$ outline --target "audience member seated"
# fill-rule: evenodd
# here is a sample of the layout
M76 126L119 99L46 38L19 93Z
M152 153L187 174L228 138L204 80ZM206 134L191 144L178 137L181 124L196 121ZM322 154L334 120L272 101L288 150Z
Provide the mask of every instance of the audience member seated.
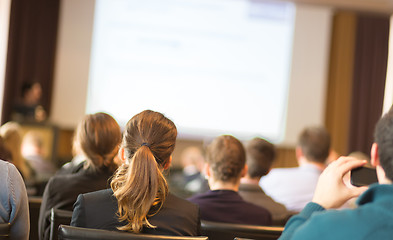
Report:
M297 212L301 211L308 202L311 201L317 182L318 178L325 167L325 162L329 155L330 149L330 136L324 127L308 127L301 132L296 150L296 156L298 161L299 167L295 168L281 168L273 169L265 176L261 178L260 185L264 191L276 201L285 205L288 210L291 211Z
M357 167L363 166L368 162L365 160L360 160L350 157L342 157L328 166L320 177L318 183L313 199L300 213L289 220L280 239L284 240L291 239L299 239L303 240L312 239L391 239L393 235L393 187L392 183L393 177L393 111L391 110L378 121L375 130L375 137L371 152L371 163L376 169L379 184L374 184L368 187L350 187L345 184L343 177L351 170ZM356 209L334 210L350 199L359 196L357 202L359 206Z
M110 189L79 195L74 207L71 225L79 227L112 230L118 230L136 233L145 233L159 235L197 236L200 232L199 210L197 206L187 201L177 197L168 192L168 186L162 171L169 168L172 159L171 155L174 151L177 134L177 129L173 122L160 113L147 110L136 115L127 123L119 153L120 159L123 163L116 172L112 180Z
M83 170L73 174L55 175L49 181L44 191L42 203L40 210L39 223L39 235L40 239L49 239L50 223L49 215L50 216L51 208L53 208L71 211L78 195L80 194L104 189L109 187L109 179L118 166L113 161L117 154L119 145L121 141L121 131L119 126L115 120L110 115L103 113L98 113L87 115L79 124L76 131L76 135L79 141L86 160Z
M198 204L201 210L201 219L207 221L244 224L257 225L271 225L272 221L270 212L264 208L244 201L238 193L241 177L245 176L247 169L245 166L246 156L244 148L241 142L232 136L226 135L216 138L207 148L205 169L205 173L208 178L209 185L211 190L207 192L189 198L190 201Z
M181 154L180 157L182 168L180 172L173 173L170 179L170 186L173 191L185 198L190 197L196 194L205 192L209 190L208 182L202 172L203 171L204 159L201 149L195 146L191 146L184 149Z
M78 139L76 135L76 133L74 136L72 149L73 155L73 159L69 162L65 163L57 172L56 174L71 174L79 172L83 167L85 163L85 158Z
M36 82L27 82L23 84L21 91L21 100L14 106L12 116L12 120L20 122L43 122L46 118L46 113L44 109L40 104L42 93L42 89L40 83Z
M275 145L261 138L255 138L250 140L245 147L246 151L246 162L248 169L247 173L241 180L239 188L239 195L246 201L261 206L267 209L272 215L273 225L284 225L289 216L289 213L284 205L276 202L266 194L264 192L259 185L259 182L262 176L266 175L270 170L276 155Z
M4 141L5 147L10 151L12 158L12 163L16 166L18 170L21 174L24 180L26 185L29 187L35 184L35 173L34 171L26 160L22 155L21 149L22 139L22 132L21 128L19 124L15 122L8 122L0 127L0 134Z
M11 223L10 234L10 240L28 240L30 227L28 201L26 189L22 178L20 174L14 165L6 161L0 160L0 223Z
M12 159L12 155L11 153L6 146L3 139L0 133L0 159L6 161L13 163Z
M55 168L52 163L45 159L44 154L44 141L41 133L37 131L31 130L26 133L23 138L22 145L22 154L29 164L34 170L36 174L36 179L39 181L47 181L55 172Z

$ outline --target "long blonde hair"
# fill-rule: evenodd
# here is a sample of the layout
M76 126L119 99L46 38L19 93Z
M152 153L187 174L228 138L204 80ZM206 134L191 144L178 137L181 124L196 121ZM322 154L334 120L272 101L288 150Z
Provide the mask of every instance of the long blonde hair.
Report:
M162 173L163 169L169 165L171 155L174 149L177 135L177 129L173 122L160 113L148 110L146 110L134 116L127 124L123 136L121 147L124 151L124 157L126 161L117 171L114 176L111 183L111 187L118 202L118 211L119 221L124 221L128 223L124 226L118 228L118 229L137 233L142 231L143 226L154 228L149 222L147 218L157 213L162 206L168 193L168 185Z

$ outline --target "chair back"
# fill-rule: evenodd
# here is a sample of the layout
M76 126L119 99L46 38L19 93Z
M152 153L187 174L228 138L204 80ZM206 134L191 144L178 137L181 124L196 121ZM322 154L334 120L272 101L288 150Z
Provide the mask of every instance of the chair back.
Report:
M121 232L93 229L82 228L63 225L60 225L59 230L59 236L58 236L60 240L94 240L98 239L103 240L151 240L155 239L162 240L208 240L208 237L196 237L174 236L167 236L144 234L137 234Z
M30 229L29 240L37 240L39 239L38 234L38 226L40 209L42 201L42 198L40 197L29 197L28 200L29 207L30 225Z
M260 226L239 224L227 223L222 223L206 221L201 221L201 235L208 236L210 240L222 240L233 239L237 237L240 238L245 238L263 240L275 240L279 238L284 228L282 227Z
M58 238L58 229L61 224L66 225L70 225L72 217L72 211L63 210L51 208L50 223L50 240L57 240Z
M2 240L9 239L10 231L10 224L8 223L0 223L0 239Z

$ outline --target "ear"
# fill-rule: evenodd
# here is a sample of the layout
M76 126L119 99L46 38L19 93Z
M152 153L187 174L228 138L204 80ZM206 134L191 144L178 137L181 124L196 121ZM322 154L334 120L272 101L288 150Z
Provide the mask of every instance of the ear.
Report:
M241 172L241 178L245 177L248 171L248 166L246 163L245 165Z
M210 165L209 164L205 162L203 168L205 176L210 177L211 177Z
M170 167L172 160L172 154L169 159L165 165L163 166L164 168L164 170L166 170Z
M120 158L121 163L123 163L123 165L126 161L125 155L125 151L123 147L120 147L118 155L119 160Z
M378 151L378 147L377 143L373 143L371 150L371 165L374 167L376 167L380 165L380 163Z
M296 147L296 149L295 150L297 159L300 159L303 155L302 149L300 147Z

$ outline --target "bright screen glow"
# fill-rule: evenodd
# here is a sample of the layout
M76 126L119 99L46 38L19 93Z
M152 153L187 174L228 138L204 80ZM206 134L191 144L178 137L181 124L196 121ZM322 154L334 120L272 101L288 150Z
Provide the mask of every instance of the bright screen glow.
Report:
M281 2L245 0L97 0L96 4L91 63L88 92L87 113L103 111L112 114L122 125L134 115L142 110L149 109L161 112L174 121L178 128L180 137L205 138L225 134L231 134L241 139L246 139L256 136L261 136L277 143L284 137L288 88L289 82L295 9L293 4Z

